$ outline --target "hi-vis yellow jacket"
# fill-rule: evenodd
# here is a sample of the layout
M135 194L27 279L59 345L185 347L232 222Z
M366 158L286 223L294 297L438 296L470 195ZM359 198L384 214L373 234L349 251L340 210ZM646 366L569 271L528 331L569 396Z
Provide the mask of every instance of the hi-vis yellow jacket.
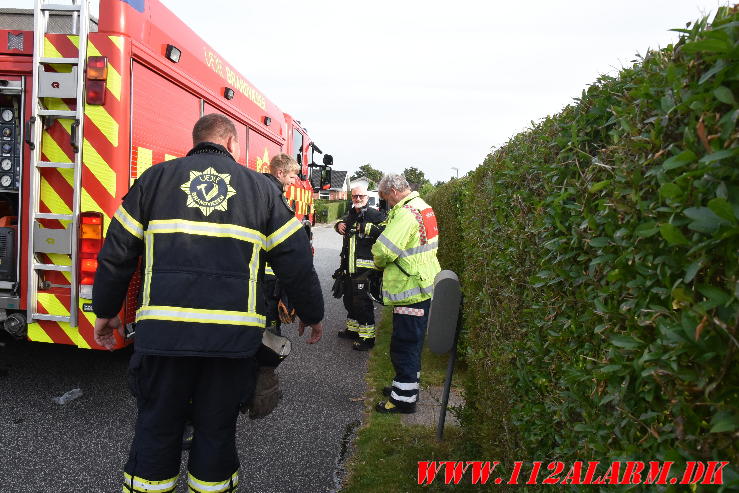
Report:
M263 289L265 262L269 262L286 289L288 297L303 321L310 325L323 319L323 300L308 241L302 225L287 206L282 193L263 175L238 164L222 146L208 142L198 144L186 157L161 163L146 170L129 191L111 222L100 256L93 289L93 309L98 317L111 318L119 312L141 255L142 287L136 319L135 350L145 354L185 356L250 357L260 345L265 324L265 307Z
M385 305L410 305L431 298L436 274L441 270L437 259L438 229L433 209L419 197L418 192L412 192L392 208L388 214L387 225L372 248L375 265L383 270L382 292Z

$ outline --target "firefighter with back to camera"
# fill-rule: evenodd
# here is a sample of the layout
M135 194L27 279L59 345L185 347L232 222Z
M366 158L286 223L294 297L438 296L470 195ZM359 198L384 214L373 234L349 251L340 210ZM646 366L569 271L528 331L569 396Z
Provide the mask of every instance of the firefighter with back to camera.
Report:
M337 232L344 236L341 254L341 264L334 276L342 279L343 302L347 311L346 328L338 332L338 336L354 340L353 348L360 351L367 351L375 345L375 329L374 306L372 300L367 294L374 277L380 274L373 261L371 249L381 229L386 216L384 212L368 206L368 196L365 184L354 184L351 190L352 206L346 216L337 222L334 227Z
M152 166L135 182L115 214L99 257L93 292L96 343L110 349L124 329L118 316L131 278L142 255L142 287L137 315L134 352L129 365L129 384L137 400L138 411L134 439L124 471L124 492L156 491L167 492L175 490L180 467L181 441L185 421L191 413L195 430L188 462L188 485L191 491L235 491L238 481L239 460L235 443L236 418L243 403L252 399L259 364L255 356L261 342L265 324L262 278L266 260L284 283L301 321L298 332L302 335L306 325L312 327L308 343L317 343L322 335L323 301L307 238L302 227L267 178L237 163L240 149L234 123L220 114L202 116L193 129L193 148L186 157Z

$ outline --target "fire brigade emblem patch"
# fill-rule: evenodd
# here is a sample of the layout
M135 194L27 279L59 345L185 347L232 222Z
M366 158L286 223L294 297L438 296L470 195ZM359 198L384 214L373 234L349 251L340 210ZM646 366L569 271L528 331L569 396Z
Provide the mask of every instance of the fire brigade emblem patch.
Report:
M230 174L218 174L215 169L211 167L202 172L194 171L190 171L190 180L182 185L181 188L187 195L187 206L200 209L203 214L207 216L215 210L228 211L228 199L237 193L230 185Z

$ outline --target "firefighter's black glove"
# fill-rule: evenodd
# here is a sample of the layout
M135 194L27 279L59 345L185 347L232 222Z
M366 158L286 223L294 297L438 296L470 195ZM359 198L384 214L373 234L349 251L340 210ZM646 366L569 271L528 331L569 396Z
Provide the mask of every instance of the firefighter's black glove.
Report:
M344 282L345 274L341 268L339 268L333 273L332 278L335 279L332 288L332 293L333 297L337 298L341 298L344 293Z
M296 312L294 308L290 307L280 299L278 303L278 315L281 323L285 324L289 324L294 322L296 318Z
M250 419L260 419L269 415L277 406L282 396L282 392L279 387L279 380L278 376L275 372L275 368L269 367L260 367L258 370L253 398L248 404L242 405L240 411L245 414L248 409Z

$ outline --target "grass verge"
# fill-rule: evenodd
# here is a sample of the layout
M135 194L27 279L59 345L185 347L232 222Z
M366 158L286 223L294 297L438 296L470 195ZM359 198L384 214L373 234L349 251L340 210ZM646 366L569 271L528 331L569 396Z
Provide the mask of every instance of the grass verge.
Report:
M435 460L464 460L466 453L460 428L447 425L444 431L444 441L436 441L436 427L401 425L401 415L384 415L374 411L374 404L386 398L381 394L382 387L391 384L394 373L389 354L390 337L392 330L392 313L387 306L378 325L376 344L370 356L367 378L368 390L365 400L366 413L363 426L359 431L354 453L347 466L348 472L342 493L366 493L377 492L388 493L416 491L422 488L417 482L418 461ZM425 348L422 357L421 387L442 386L445 380L449 356L433 354ZM442 479L429 486L423 487L424 491L465 491L462 484L445 486ZM462 381L464 368L456 365L453 382ZM455 411L450 409L447 416Z

